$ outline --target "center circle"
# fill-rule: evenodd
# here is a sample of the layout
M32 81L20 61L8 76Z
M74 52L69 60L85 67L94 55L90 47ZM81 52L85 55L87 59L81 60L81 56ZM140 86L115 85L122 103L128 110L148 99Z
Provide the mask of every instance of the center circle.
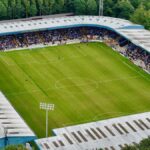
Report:
M55 84L55 88L59 90L63 90L63 91L75 93L84 92L89 92L97 90L95 89L98 88L98 82L95 81L95 80L87 78L77 77L66 77L68 78L64 78L56 81Z

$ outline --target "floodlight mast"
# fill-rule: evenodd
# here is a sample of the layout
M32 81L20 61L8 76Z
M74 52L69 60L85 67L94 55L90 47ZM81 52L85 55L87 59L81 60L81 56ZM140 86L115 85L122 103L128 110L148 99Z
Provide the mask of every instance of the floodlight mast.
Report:
M103 9L104 5L103 0L99 0L99 16L103 16Z
M40 103L40 109L42 109L46 111L46 137L48 137L48 112L50 111L54 111L55 105L54 104Z

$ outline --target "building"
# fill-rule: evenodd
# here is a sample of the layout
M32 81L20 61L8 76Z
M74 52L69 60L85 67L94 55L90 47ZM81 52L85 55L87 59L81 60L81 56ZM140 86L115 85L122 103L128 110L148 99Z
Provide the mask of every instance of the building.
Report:
M84 26L101 27L111 30L117 33L126 38L134 44L149 52L150 52L150 32L147 30L141 25L133 24L132 22L122 19L109 17L89 16L74 16L52 17L47 17L49 16L41 18L34 19L30 18L20 20L1 21L0 24L0 36L15 34L19 34L29 32L39 31L48 30L59 29L63 28L80 27Z
M15 110L12 105L8 102L7 98L0 92L0 148L6 146L6 145L17 144L25 144L26 142L33 141L35 138L36 140L36 136L33 132L19 115Z
M101 148L101 149L108 150L119 150L126 145L139 143L141 140L150 136L150 112L146 112L148 113L145 113L133 115L122 117L116 118L100 121L83 124L79 125L64 127L65 128L54 129L53 132L55 136L47 138L39 139L35 140L35 142L39 148L41 150L97 150Z

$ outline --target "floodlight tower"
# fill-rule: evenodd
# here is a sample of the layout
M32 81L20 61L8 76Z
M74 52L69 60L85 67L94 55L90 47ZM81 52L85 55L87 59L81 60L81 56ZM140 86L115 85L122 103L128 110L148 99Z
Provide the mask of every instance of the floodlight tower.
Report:
M99 16L103 16L103 9L104 5L103 0L99 0Z
M40 109L42 109L46 111L46 137L48 137L48 112L50 111L54 111L55 105L53 104L42 103L41 101L40 105Z

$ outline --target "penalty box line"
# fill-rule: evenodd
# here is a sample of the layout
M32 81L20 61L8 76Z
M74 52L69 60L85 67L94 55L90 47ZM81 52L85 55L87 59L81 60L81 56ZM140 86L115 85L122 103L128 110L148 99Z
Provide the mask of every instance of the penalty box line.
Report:
M99 81L94 80L98 83L97 86L104 83L116 82L119 81L123 80L123 81L131 79L133 79L142 78L139 76L130 76L132 77L121 78L109 80ZM16 92L11 92L7 94L9 95L21 95L31 93L41 92L41 90L39 89L35 89L37 90L24 91ZM62 90L67 88L61 88L63 87L60 88L55 86L55 83L53 88L42 89L46 91L55 90ZM92 83L88 84L91 85L91 84ZM95 87L97 88L99 87Z
M138 74L143 78L150 82L150 79L149 79L141 73L135 69L130 65L124 61L121 62L128 67L130 69Z
M146 109L141 111L136 111L135 113L127 112L116 112L118 111L114 112L116 111L112 112L109 112L96 115L90 119L87 119L83 120L82 118L82 121L76 121L72 123L71 122L65 123L62 124L63 127L75 125L81 124L85 124L90 122L94 122L104 120L110 119L116 117L114 118L118 117L125 116L137 113L137 114L140 113L144 112L148 112L148 110ZM106 117L107 116L109 117Z
M24 65L33 64L46 65L52 63L59 63L65 60L71 60L85 57L87 56L73 56L69 58L60 57L60 60L58 55L58 59L48 59L48 61L46 62L32 61L31 61L24 63L18 63L16 64ZM2 61L8 66L17 66L15 64L9 63L2 57L1 56Z

